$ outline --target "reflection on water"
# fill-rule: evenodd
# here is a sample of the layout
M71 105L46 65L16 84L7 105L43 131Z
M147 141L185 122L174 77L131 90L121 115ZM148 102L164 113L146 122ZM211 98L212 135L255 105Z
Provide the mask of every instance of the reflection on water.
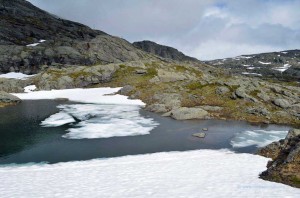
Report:
M44 100L46 101L25 101L16 106L0 109L0 133L1 137L0 142L0 164L15 163L41 162L45 161L51 163L79 160L86 160L96 158L149 153L165 151L180 151L198 149L211 149L232 148L230 142L237 132L251 130L288 130L288 127L271 125L252 125L245 122L231 121L208 120L200 121L177 121L148 112L140 110L140 113L145 119L150 118L159 123L160 125L153 129L148 135L144 135L123 137L115 137L99 139L68 139L61 137L68 133L67 131L70 127L66 125L53 128L40 127L41 122L50 116L59 112L58 105L63 102ZM192 134L202 131L202 128L208 128L207 135L203 140L192 136ZM256 148L254 145L247 147L234 149L239 152L253 152Z

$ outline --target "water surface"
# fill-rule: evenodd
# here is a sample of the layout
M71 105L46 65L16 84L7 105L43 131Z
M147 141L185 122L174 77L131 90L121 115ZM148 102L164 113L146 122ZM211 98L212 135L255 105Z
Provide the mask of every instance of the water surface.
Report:
M153 119L160 124L147 135L143 135L123 137L116 137L92 139L69 139L62 137L67 133L68 125L52 128L40 127L41 122L50 116L59 112L57 106L68 102L45 100L39 100L37 101L24 101L18 105L0 109L0 133L1 137L0 142L0 164L39 162L47 162L52 163L112 157L128 155L151 153L166 151L180 151L200 149L218 149L227 148L235 150L237 152L253 152L257 149L254 145L240 148L232 148L231 141L237 134L243 131L256 130L289 130L288 126L268 125L255 125L240 121L208 120L198 121L200 120L177 121L146 111L140 110L141 116ZM203 128L209 128L204 139L197 138L192 136L193 133L201 132Z

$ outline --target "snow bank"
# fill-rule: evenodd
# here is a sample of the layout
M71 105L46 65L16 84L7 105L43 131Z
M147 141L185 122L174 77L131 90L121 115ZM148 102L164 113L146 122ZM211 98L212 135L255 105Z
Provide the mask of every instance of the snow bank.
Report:
M277 67L273 69L281 72L287 71L286 70L290 67L292 66L289 64L285 64L281 67Z
M263 76L260 74L256 73L242 72L242 74L246 75L250 75Z
M4 78L17 79L25 80L30 77L32 77L35 75L27 75L22 73L10 72L11 73L1 74L0 73L0 78Z
M288 132L289 131L277 131L273 130L269 131L263 130L251 130L253 131L248 130L247 131L243 131L239 133L237 133L233 139L231 141L231 145L235 148L251 146L257 145L255 146L259 147L263 147L275 141L277 141L281 139L284 139Z
M267 65L271 64L271 62L267 62L257 61L261 64Z
M244 197L300 197L300 190L281 184L265 181L258 178L259 173L266 169L268 159L263 157L249 154L236 154L232 152L223 150L198 150L196 151L161 153L143 155L75 162L62 163L51 165L37 165L4 167L0 168L0 175L3 182L0 183L0 197L4 198L9 197L102 197L153 197L157 198L176 197L187 197L191 198L208 197Z
M28 47L34 47L46 41L47 40L42 39L40 40L38 41L40 42L26 45Z
M27 93L31 92L35 90L36 90L37 87L34 85L30 85L25 87L24 88L24 92Z
M151 133L149 132L159 124L151 118L145 118L140 115L139 111L140 107L135 105L110 105L88 104L77 104L73 105L62 105L58 106L60 112L51 116L42 122L41 125L45 127L55 127L75 122L74 117L81 122L71 125L67 131L68 133L62 136L69 139L81 139L85 138L89 139L98 138L106 138L120 136L126 136L145 135Z
M119 88L92 88L90 89L66 89L60 90L42 91L38 91L27 93L14 93L12 94L16 96L23 100L35 100L50 99L63 98L67 98L72 101L85 103L108 104L112 104L135 105L146 105L140 100L129 100L127 96L119 95L118 94L114 95L110 95L108 94L113 94L121 89Z

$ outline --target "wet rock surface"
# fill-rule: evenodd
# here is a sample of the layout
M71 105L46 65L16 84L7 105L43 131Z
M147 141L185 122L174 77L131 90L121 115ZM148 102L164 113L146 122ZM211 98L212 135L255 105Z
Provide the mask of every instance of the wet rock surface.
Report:
M300 129L291 129L285 139L281 140L278 142L274 142L258 151L258 154L272 159L267 166L267 170L263 172L260 176L263 179L283 183L296 187L300 188Z

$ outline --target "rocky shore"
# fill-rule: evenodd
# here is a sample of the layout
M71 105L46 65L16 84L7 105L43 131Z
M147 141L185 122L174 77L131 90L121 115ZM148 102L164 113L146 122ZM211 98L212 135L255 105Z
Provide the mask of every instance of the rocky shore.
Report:
M263 172L260 176L261 178L266 180L278 182L290 185L295 187L300 188L300 129L291 129L285 139L281 140L277 142L274 142L258 151L258 154L272 159L267 166L267 170Z

